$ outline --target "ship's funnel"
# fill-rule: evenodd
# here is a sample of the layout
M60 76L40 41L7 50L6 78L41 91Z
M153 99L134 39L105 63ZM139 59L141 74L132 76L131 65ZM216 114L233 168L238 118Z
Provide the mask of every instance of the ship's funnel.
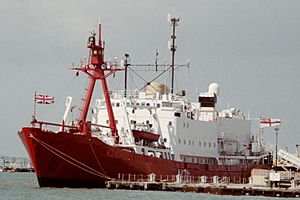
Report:
M146 86L145 90L146 96L155 96L157 92L160 94L168 94L169 92L169 88L164 84L163 84L156 82L151 82L150 84Z

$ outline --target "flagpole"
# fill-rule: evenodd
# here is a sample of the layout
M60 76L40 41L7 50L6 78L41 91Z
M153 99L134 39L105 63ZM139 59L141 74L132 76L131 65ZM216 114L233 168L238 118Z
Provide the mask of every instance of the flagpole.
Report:
M35 90L34 97L34 107L33 114L32 119L33 117L33 123L36 119L36 92Z
M275 152L276 150L276 154L275 157L276 155L275 160L275 173L277 173L277 169L278 155L278 135L279 127L277 126L273 129L275 130L276 138L276 147Z
M260 132L259 139L260 137L260 142L259 147L260 145L260 150L264 149L263 148L263 140L264 128L262 127L260 128Z

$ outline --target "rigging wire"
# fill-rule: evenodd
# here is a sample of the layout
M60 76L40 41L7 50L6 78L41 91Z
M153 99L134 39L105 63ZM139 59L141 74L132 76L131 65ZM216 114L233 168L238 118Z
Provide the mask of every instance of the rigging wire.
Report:
M111 178L105 175L90 167L81 162L66 154L50 145L35 137L34 137L31 133L29 137L33 138L34 140L46 149L55 155L59 157L70 164L83 170L96 176L98 176L102 178L110 180Z

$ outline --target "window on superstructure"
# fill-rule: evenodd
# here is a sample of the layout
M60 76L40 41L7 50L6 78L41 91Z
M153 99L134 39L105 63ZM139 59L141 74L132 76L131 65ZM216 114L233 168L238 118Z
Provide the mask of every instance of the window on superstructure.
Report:
M162 102L162 107L172 107L172 103L168 102Z
M181 116L181 114L176 112L175 114L174 112L174 116L179 117Z
M118 120L115 120L115 123L118 124Z
M191 140L189 140L189 145L191 145Z
M192 145L194 146L194 141L192 141Z
M172 122L170 120L168 124L170 126L172 126Z
M214 141L214 147L216 147L216 143Z
M143 102L142 101L141 106L145 106L145 102Z
M184 138L184 146L186 144L186 140Z
M161 105L158 103L157 106L157 108L160 108Z
M146 103L146 106L150 106L150 103Z
M204 147L206 147L206 142L204 142Z
M181 142L181 139L178 139L178 144L182 143Z
M185 127L189 128L189 123L185 124L188 126Z
M183 126L185 129L185 122L183 122Z
M199 146L201 146L201 141L199 141Z
M211 142L209 142L209 147L211 147Z
M139 106L141 104L137 102L136 105Z
M109 120L106 120L106 124L109 124Z
M118 101L116 104L116 107L120 107L120 103Z
M112 106L113 107L115 107L115 103L113 101Z

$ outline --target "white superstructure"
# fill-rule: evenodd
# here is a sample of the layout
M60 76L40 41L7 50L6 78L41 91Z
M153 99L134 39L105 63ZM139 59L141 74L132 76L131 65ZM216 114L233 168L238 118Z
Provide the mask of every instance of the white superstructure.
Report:
M116 122L120 137L120 147L130 147L137 153L192 163L213 164L234 164L257 163L263 163L268 154L262 150L254 153L252 148L253 138L251 132L251 121L245 118L244 114L240 111L234 108L218 111L216 108L217 98L220 93L219 85L215 83L210 84L208 92L200 93L198 98L198 102L188 102L184 90L175 95L168 94L169 89L164 85L157 83L151 83L144 91L138 92L127 92L126 98L123 91L111 91L111 101ZM93 117L92 124L107 125L107 127L109 122L104 99L98 99L93 110ZM108 129L92 126L94 136L98 137L109 144L113 144L113 140ZM135 138L133 132L135 130L142 131L160 136L158 140L149 140L146 138Z

